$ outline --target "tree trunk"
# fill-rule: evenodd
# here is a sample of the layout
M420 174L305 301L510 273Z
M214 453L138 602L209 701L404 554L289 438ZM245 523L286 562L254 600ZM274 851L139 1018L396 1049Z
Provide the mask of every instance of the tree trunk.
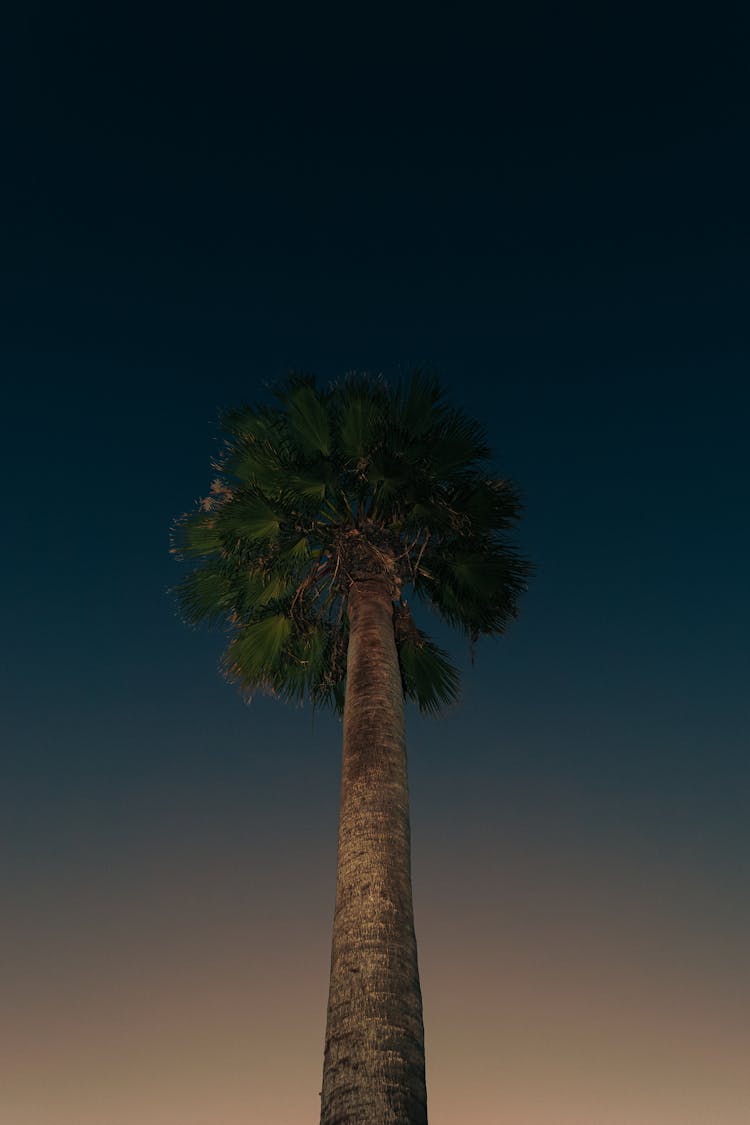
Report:
M350 631L343 736L343 758L338 851L338 871L322 1092L321 1125L427 1125L422 1009L412 905L409 814L403 693L394 634L392 600L386 582L368 579L352 584L348 606Z

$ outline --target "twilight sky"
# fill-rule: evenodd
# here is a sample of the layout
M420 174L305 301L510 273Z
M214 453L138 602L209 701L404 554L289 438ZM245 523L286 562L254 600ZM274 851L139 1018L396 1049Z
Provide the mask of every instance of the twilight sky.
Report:
M317 8L299 17L139 12L38 5L17 13L8 27L3 149L0 335L8 493L1 569L6 643L2 685L1 1125L290 1125L317 1121L334 891L340 730L337 720L258 699L248 708L216 673L222 636L185 630L165 592L180 572L167 553L169 524L208 490L219 408L260 399L291 367L316 371L324 381L354 368L393 375L429 363L457 402L485 422L499 468L519 482L528 506L519 541L539 570L508 637L479 647L473 670L459 640L436 628L466 669L461 703L440 721L409 714L415 911L425 1009L430 1125L745 1125L750 1117L748 646L749 371L747 15L737 6L719 19L547 7L489 26L462 10L461 23L425 24L377 8L329 21Z

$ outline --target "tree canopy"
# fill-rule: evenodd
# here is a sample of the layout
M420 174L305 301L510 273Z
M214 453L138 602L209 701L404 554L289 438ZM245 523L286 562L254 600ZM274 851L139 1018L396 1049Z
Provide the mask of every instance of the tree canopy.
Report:
M511 481L494 475L483 427L446 401L437 378L420 370L396 386L373 376L351 375L323 389L311 375L293 375L276 390L274 403L228 410L221 418L226 437L208 497L174 525L173 552L198 564L174 587L184 619L191 624L203 622L228 627L229 639L223 662L226 676L248 694L261 690L285 699L344 707L348 627L346 605L351 582L374 579L387 583L394 605L394 627L405 695L425 711L434 711L456 699L459 683L457 667L415 622L411 603L425 603L471 639L504 633L532 568L516 551L510 538L521 511L518 493Z

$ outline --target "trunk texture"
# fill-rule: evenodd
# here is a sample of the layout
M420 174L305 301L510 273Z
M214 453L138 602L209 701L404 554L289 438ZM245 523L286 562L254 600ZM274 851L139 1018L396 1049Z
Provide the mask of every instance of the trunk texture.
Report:
M412 905L409 814L403 693L394 634L392 600L386 582L369 580L353 583L349 599L350 638L348 652L338 853L338 871L322 1093L321 1125L427 1125L422 1009Z

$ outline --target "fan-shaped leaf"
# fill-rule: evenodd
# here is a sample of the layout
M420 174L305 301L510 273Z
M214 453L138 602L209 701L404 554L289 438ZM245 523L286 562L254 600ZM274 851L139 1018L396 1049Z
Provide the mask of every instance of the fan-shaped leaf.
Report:
M491 599L496 596L507 575L508 567L506 561L488 553L459 554L452 558L446 560L446 566L450 571L453 579L457 586L466 591L475 599Z
M441 396L439 382L429 371L416 370L406 384L399 387L396 396L396 405L394 413L394 419L403 432L411 438L421 437L434 425L436 417L436 408Z
M445 652L437 646L421 631L415 630L413 634L402 639L399 644L399 655L405 694L416 702L422 712L436 712L455 701L458 696L459 674Z
M285 423L284 416L264 406L258 407L243 406L239 408L223 412L221 416L221 424L226 431L238 438L261 444L265 443L275 447L284 433Z
M466 515L470 521L473 534L480 537L493 531L506 530L512 527L521 513L521 504L516 490L509 481L482 477L478 474L472 474L466 481L459 484L454 492L454 502Z
M291 631L291 620L283 614L273 614L244 626L239 630L230 645L227 654L231 674L246 686L262 686L274 672L280 663L283 646L288 639Z
M338 416L337 448L341 451L345 459L357 466L369 457L379 443L386 402L386 398L382 387L364 380L352 380L344 385L341 392L341 404Z
M327 411L313 385L304 383L292 386L285 396L288 407L291 432L305 455L310 456L322 454L327 456L330 452L330 425Z
M263 607L274 601L281 599L288 595L293 587L287 576L277 573L271 572L262 578L262 587L256 601L257 606Z
M260 495L244 491L226 505L220 514L219 519L222 531L237 537L252 540L271 540L278 536L281 518Z
M466 417L460 410L445 410L431 437L432 441L430 450L431 470L437 480L444 479L489 457L489 450L481 424Z
M320 461L308 468L295 470L284 475L284 487L286 492L305 499L322 500L326 494L326 488L334 483L335 477L332 467L329 462Z
M172 591L176 595L183 619L189 624L196 625L202 622L217 624L224 622L229 618L234 608L234 599L232 585L228 578L218 567L207 565L186 575Z
M217 525L217 518L215 514L201 511L183 517L176 525L173 532L174 550L179 557L186 558L195 558L208 556L220 552L222 546L221 533Z
M298 537L295 535L288 544L283 549L284 556L295 561L306 560L312 556L309 538L306 536Z
M221 463L223 470L241 480L244 484L253 486L272 495L278 491L280 482L290 467L290 457L283 444L279 442L262 441L244 437L227 447Z

